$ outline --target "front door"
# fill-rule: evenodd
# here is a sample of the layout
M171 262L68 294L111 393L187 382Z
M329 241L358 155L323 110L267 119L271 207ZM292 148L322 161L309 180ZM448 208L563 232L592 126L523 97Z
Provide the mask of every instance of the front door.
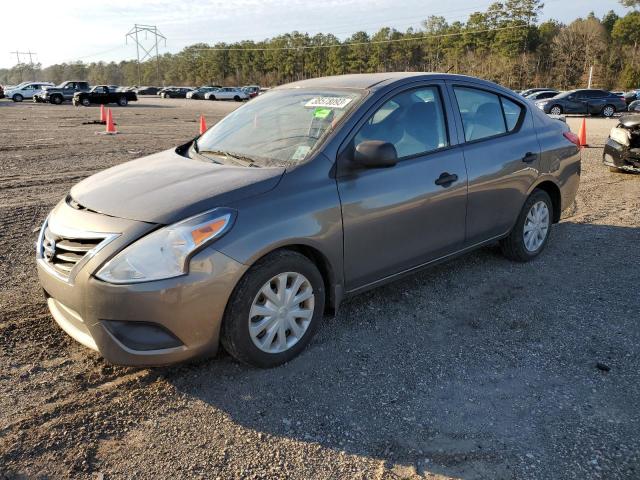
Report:
M395 145L399 160L395 167L351 170L337 179L342 209L344 240L344 271L347 290L353 291L391 275L407 270L460 249L464 241L465 225L467 178L461 149L452 145L450 134L454 125L445 113L444 83L434 83L388 95L360 125L348 147L352 149L365 140L381 140Z

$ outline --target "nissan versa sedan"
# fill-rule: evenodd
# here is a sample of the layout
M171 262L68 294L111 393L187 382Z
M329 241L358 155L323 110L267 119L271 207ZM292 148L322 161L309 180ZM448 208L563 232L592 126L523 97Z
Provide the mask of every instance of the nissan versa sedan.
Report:
M458 75L411 73L382 73L318 78L278 87L239 108L197 138L181 146L105 170L76 184L45 219L37 243L37 270L53 318L69 335L115 364L158 365L214 354L220 344L238 360L263 368L282 364L300 353L322 323L323 313L335 311L345 298L492 242L499 242L506 257L518 261L531 261L545 249L554 223L574 199L579 184L580 158L577 138L564 123L549 117L512 91L486 81Z

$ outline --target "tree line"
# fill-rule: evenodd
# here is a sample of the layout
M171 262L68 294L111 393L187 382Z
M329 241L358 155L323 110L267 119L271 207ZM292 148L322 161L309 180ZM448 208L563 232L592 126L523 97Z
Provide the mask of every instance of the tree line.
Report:
M82 63L78 61L47 66L20 64L10 69L0 69L0 84L14 84L24 80L45 80L57 83L68 79L87 80L93 84L140 85L233 85L256 84L271 86L317 76L392 71L433 71L466 74L492 80L514 89L541 86L568 89L587 86L590 67L593 66L592 86L609 89L640 88L640 63L638 57L640 38L640 0L619 0L629 11L622 17L611 11L599 19L592 12L565 25L555 20L538 21L544 5L542 0L505 0L491 4L486 11L473 13L464 21L449 22L442 16L430 16L423 21L419 29L411 28L403 32L385 26L372 35L360 30L342 41L331 33L311 35L296 31L261 41L243 41L234 43L194 44L175 54L167 53L159 57L159 69L155 59L141 63L139 69L136 61Z

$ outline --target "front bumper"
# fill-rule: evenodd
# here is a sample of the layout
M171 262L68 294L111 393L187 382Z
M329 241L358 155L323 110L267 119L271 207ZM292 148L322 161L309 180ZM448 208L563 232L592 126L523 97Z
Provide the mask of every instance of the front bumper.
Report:
M70 219L76 224L68 226L77 229L79 224L94 231L117 231L113 228L125 227L124 233L108 243L84 264L70 281L56 274L42 257L37 259L37 271L53 318L64 331L80 343L99 352L109 362L120 365L147 366L163 365L182 361L196 357L213 355L217 351L220 328L227 302L237 282L245 272L247 267L210 247L200 252L191 259L189 274L172 279L127 285L112 285L96 278L92 275L101 265L126 245L149 229L149 225L73 209L62 201L51 214L57 225Z
M605 144L603 155L603 164L612 167L622 170L633 172L640 173L640 152L635 152L628 147L608 138Z

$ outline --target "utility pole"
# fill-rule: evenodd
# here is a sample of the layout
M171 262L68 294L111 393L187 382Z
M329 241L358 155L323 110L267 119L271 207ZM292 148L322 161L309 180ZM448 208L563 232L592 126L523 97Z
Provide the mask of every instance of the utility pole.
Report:
M593 65L591 65L589 70L588 85L587 89L588 88L590 89L592 85L593 71Z
M21 56L29 56L29 65L33 74L35 75L33 59L33 56L38 54L36 52L32 52L29 50L25 52L17 50L8 53L16 55L17 65L15 66L20 66L26 64L21 61ZM23 73L24 67L20 67L20 80L23 81ZM35 77L32 79L35 80Z
M166 37L159 32L157 26L153 25L149 25L135 24L133 28L126 34L125 41L128 45L128 39L132 39L136 43L137 59L137 66L138 86L141 86L141 79L140 62L153 57L155 52L157 75L157 82L160 87L160 70L158 46L159 39L163 40L166 48ZM140 39L139 34L145 33L145 41L150 33L153 37L154 44L149 48L145 47L144 43ZM140 55L140 50L144 51L142 57Z

